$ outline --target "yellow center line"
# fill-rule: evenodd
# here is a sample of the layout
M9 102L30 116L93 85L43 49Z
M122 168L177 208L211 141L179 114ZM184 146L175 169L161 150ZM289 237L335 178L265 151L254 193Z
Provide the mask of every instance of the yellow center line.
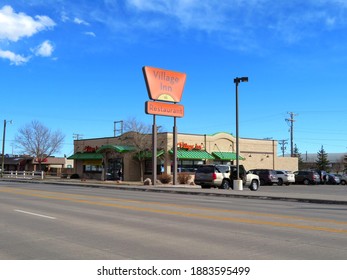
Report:
M337 233L347 234L347 230L327 227L306 225L290 223L286 223L253 219L229 217L202 214L168 210L126 205L100 201L91 201L90 198L105 199L111 201L132 202L139 203L152 204L164 206L172 206L187 209L200 210L230 213L240 213L253 215L260 214L256 212L238 211L209 208L187 206L175 204L171 204L152 202L144 202L133 200L127 200L84 195L87 199L80 199L81 195L63 193L66 196L61 196L62 193L54 192L29 190L16 190L8 188L0 188L0 192L34 197L79 203L123 209L153 213L179 216L184 217L191 217L219 221L223 221L259 225L268 225L276 227L290 228ZM263 213L264 214L260 216L273 217L291 218L296 216L275 215ZM335 220L320 220L318 221L332 222ZM313 219L305 218L308 220L316 221L319 219ZM338 223L347 224L339 221L334 221Z
M255 212L238 210L222 209L206 207L202 207L189 205L185 205L172 203L168 203L149 201L144 201L129 199L124 199L107 197L90 195L76 194L36 190L27 190L25 189L15 190L12 188L4 188L2 191L0 187L0 192L6 192L19 194L32 196L34 192L35 193L45 193L51 195L53 199L57 194L61 198L63 193L68 197L72 197L102 200L124 202L140 204L153 205L168 207L174 207L182 209L190 209L207 211L211 211L223 213L227 213L243 215L250 215L260 217L276 218L285 219L289 219L303 221L309 221L316 222L329 223L341 225L347 225L347 222L343 221L323 219L319 218L306 217L289 215L284 215L268 213Z

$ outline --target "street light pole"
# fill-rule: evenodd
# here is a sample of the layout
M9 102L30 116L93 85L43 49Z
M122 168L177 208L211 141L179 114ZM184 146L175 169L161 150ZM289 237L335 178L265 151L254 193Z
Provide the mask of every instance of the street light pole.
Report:
M239 170L239 119L238 96L238 86L240 82L248 82L248 77L244 77L238 78L238 77L234 79L234 82L236 86L236 182L233 182L236 184L236 188L233 189L242 190L242 180L240 179Z
M4 170L4 158L5 144L6 128L7 121L5 120L4 119L3 135L2 151L2 157L1 172L1 178L3 178ZM12 121L9 122L12 123Z

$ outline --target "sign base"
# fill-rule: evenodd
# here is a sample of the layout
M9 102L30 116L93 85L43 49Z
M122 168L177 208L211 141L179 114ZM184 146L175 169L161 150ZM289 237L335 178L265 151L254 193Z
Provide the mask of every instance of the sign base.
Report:
M233 183L233 190L240 191L244 190L243 189L243 181L241 180L234 180Z

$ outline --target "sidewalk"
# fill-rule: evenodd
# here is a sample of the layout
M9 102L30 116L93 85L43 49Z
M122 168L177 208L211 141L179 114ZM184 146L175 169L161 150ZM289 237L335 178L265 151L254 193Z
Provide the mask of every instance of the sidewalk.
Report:
M96 188L103 188L123 190L143 191L152 192L166 192L180 194L198 195L215 196L219 196L235 198L254 199L268 200L289 201L312 203L326 204L347 205L347 186L337 185L317 185L305 186L301 185L281 186L261 186L258 191L251 191L246 188L241 191L214 189L201 189L201 187L196 185L181 185L163 184L152 186L154 185L144 185L140 182L126 182L104 181L88 180L84 181L78 180L55 178L57 179L50 178L52 179L38 180L2 179L2 181L15 182L21 182L43 184L53 184L74 186Z

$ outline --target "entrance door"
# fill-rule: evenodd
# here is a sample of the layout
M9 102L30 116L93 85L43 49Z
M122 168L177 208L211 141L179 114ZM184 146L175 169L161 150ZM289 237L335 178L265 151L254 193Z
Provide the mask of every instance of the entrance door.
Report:
M124 176L123 171L123 158L112 158L114 159L109 159L108 164L107 180L123 180Z

